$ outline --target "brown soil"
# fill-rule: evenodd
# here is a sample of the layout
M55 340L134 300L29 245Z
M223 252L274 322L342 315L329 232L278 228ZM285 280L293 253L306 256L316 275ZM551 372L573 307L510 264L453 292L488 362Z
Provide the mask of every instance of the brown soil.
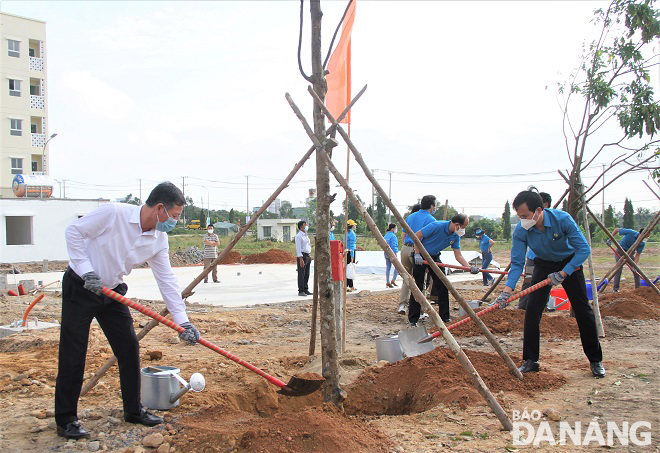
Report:
M232 250L225 257L220 263L221 264L233 264L240 263L242 257L240 253L236 251Z
M598 299L601 305L601 312L603 316L614 316L625 319L660 319L660 296L653 290L649 287L640 287L631 291L624 291L617 293L606 294Z
M242 258L241 262L245 264L286 264L295 263L296 261L295 257L288 251L277 249L271 249L264 253L254 254L248 255Z
M506 309L504 310L495 310L484 315L481 318L491 332L497 336L517 332L522 333L525 315L525 311L517 309ZM579 333L576 321L568 316L568 311L552 314L544 313L542 318L540 327L542 336L566 339L578 337ZM476 336L483 335L474 322L470 321L465 324L458 327L452 330L452 334L458 336Z
M447 349L438 348L431 352L378 368L368 368L356 379L355 383L347 388L348 396L345 406L347 412L351 414L384 415L398 415L422 412L441 404L458 404L462 409L482 403L482 398L451 351ZM542 390L556 389L565 383L566 379L559 373L544 371L526 375L523 382L513 378L498 355L477 351L465 351L486 384L493 393L500 391L511 391L529 397Z

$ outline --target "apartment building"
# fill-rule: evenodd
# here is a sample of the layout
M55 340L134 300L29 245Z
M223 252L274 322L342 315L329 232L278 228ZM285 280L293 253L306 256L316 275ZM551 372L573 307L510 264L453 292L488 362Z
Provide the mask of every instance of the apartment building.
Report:
M49 174L47 141L50 137L48 132L46 62L46 22L5 13L0 13L0 199L13 197L11 185L16 174Z

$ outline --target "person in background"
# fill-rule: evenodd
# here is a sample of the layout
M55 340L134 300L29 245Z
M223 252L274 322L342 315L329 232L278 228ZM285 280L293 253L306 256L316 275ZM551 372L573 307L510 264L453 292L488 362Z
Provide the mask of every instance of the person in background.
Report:
M329 230L329 240L335 240L334 232L336 225L336 220L333 218L331 218Z
M594 377L601 378L605 376L605 370L602 363L602 351L597 332L595 317L587 296L586 285L582 265L591 252L591 248L577 224L569 214L560 210L543 208L543 200L533 186L515 196L512 206L521 220L514 230L512 239L511 264L505 289L493 303L504 309L523 270L528 246L535 254L532 286L549 278L552 284L544 286L531 293L525 315L523 337L523 362L519 369L523 373L540 371L540 322L552 286L562 285L571 303L579 329L583 350L590 363L591 371Z
M415 233L425 226L435 221L433 214L436 209L436 197L432 195L427 195L422 197L421 202L413 206L410 215L406 218L406 222ZM414 242L403 230L402 235L402 246L400 258L404 268L412 277L413 273L413 268ZM399 306L397 312L402 315L405 315L409 300L411 296L411 292L405 279L403 279L399 301Z
M390 248L394 254L398 254L398 239L396 235L397 229L395 222L388 225L388 229L384 237L388 244ZM386 252L384 252L386 263L386 287L391 288L398 285L396 284L396 280L398 273L395 267L394 269L393 278L391 281L389 280L390 272L392 265L391 261L388 256Z
M527 253L524 271L524 277L523 284L521 288L521 291L530 287L534 268L534 262L535 254L530 248ZM540 192L539 194L543 202L543 209L549 209L552 205L552 198L548 193ZM530 295L528 294L519 299L518 305L518 309L526 309ZM550 297L548 293L548 298Z
M639 258L645 247L646 241L651 234L650 230L645 234L642 228L638 233L636 230L623 228L615 228L612 233L612 235L618 234L624 237L622 239L619 243L622 248L627 252L628 252L641 233L644 237L643 242L641 242L637 248L632 254L628 253L635 263L639 263ZM622 266L615 276L613 282L613 292L619 292L621 275L622 275L623 268ZM640 277L637 272L633 272L635 287L637 289L640 285ZM621 258L619 254L615 252L615 263Z
M207 227L207 233L204 237L204 267L206 270L217 257L217 247L219 244L219 238L214 232L214 227L212 224ZM212 278L214 283L219 283L217 272L217 264L212 266ZM208 273L204 279L204 283L208 283Z
M482 256L482 263L481 270L487 270L492 260L493 256L491 251L494 241L486 235L484 231L480 228L475 231L475 235L479 242L479 245ZM484 272L482 273L483 281L483 286L489 286L494 280L490 273Z
M346 250L347 264L355 263L356 253L356 236L354 228L357 225L355 221L350 218L347 223L347 230L345 248ZM347 279L347 292L351 292L355 291L353 279Z
M298 285L298 295L303 297L314 294L309 291L308 283L310 274L311 260L311 244L307 232L309 227L303 219L297 223L298 231L295 237L295 241L297 261Z

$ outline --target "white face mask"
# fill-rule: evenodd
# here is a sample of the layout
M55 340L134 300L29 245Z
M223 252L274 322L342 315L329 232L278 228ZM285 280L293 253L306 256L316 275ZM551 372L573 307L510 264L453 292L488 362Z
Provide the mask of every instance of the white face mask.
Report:
M397 229L396 228L391 231L395 234L397 233Z
M457 231L455 231L458 236L461 237L466 233L466 229L464 228L460 227L455 230Z
M308 231L309 227L308 225L305 225L304 230L306 233Z
M539 219L535 219L533 215L532 219L521 219L520 223L522 227L526 230L528 230L535 225L538 220Z

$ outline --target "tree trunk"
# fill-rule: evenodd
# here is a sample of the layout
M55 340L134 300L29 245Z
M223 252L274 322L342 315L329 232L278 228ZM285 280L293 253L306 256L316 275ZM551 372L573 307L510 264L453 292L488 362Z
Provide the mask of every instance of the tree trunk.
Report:
M323 376L326 380L324 387L324 399L341 407L345 394L339 386L339 371L335 313L332 278L329 237L329 215L331 201L329 179L329 170L321 152L317 150L316 156L317 170L316 178L317 192L317 220L315 241L317 261L315 265L315 273L318 273L318 298L320 307L322 362ZM323 71L321 49L321 30L322 12L320 6L320 0L311 0L310 5L312 28L312 37L311 46L312 54L313 88L321 99L325 99L327 86ZM325 142L325 129L324 116L319 106L313 105L314 133L321 144Z

